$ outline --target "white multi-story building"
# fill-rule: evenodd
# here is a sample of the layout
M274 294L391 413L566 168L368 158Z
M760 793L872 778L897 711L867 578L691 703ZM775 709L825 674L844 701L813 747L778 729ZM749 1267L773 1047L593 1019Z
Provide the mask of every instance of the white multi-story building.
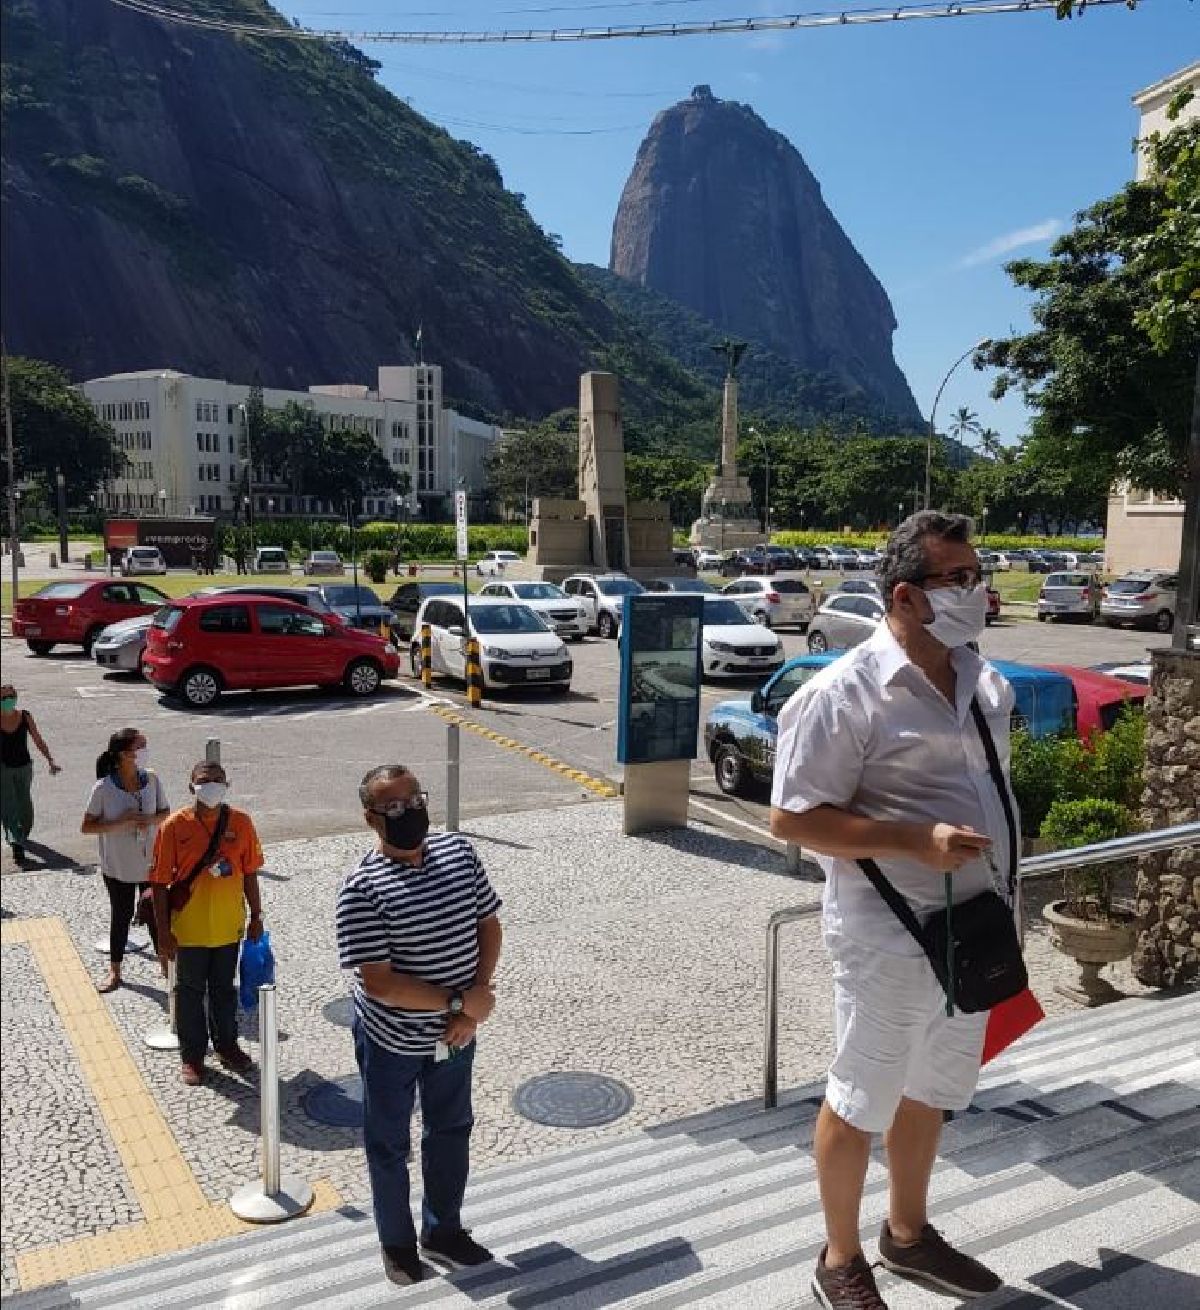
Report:
M98 497L105 510L149 514L236 514L245 489L247 460L254 464L253 507L255 514L341 513L344 508L312 496L297 496L287 487L271 481L261 462L263 453L247 445L246 405L250 386L160 369L117 374L84 382L80 388L100 417L111 424L127 461L124 473L101 490ZM441 366L420 364L379 368L377 388L350 384L311 386L306 392L263 388L264 408L281 410L291 401L310 407L328 428L360 430L371 436L396 473L409 475L409 502L401 507L391 491L366 496L359 510L364 516L394 518L400 510L413 514L464 484L469 492L483 491L486 460L502 430L443 407Z

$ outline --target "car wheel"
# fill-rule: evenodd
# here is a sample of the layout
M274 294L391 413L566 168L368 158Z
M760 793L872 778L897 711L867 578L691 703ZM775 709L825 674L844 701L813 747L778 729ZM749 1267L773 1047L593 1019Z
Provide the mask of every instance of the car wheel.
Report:
M828 652L828 642L826 636L821 631L817 630L808 632L807 643L809 652L815 654L822 654Z
M727 795L742 795L747 788L748 772L744 761L736 746L730 743L726 743L718 747L714 759L715 779L720 790Z
M1047 619L1047 615L1040 611L1037 615L1037 620L1040 622L1045 622Z
M1158 612L1156 616L1154 625L1156 630L1160 633L1169 633L1173 630L1174 618L1172 614L1169 610L1164 609Z
M212 669L201 666L186 671L178 683L178 693L189 707L199 709L208 708L217 702L221 693L221 685L219 675Z
M607 611L602 611L599 616L597 622L597 630L600 637L606 639L614 638L617 634L615 621Z
M27 643L29 649L33 655L41 657L48 655L53 649L56 643L40 640L29 640Z
M90 658L95 641L99 638L103 629L103 625L97 625L87 631L83 639L83 650L84 656Z
M344 682L346 689L355 696L365 697L377 694L382 683L382 672L379 665L371 659L358 659L351 663L346 672Z

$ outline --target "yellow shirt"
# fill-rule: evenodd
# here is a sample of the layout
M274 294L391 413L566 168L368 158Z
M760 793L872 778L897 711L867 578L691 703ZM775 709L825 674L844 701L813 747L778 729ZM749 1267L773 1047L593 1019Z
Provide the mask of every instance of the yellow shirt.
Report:
M193 881L187 906L171 915L171 929L180 946L218 947L231 944L241 939L246 916L244 904L244 876L256 872L263 866L263 853L251 818L245 813L230 807L228 822L218 849ZM216 823L216 815L202 821L192 806L171 814L159 828L149 877L152 884L168 886L186 877L206 850Z

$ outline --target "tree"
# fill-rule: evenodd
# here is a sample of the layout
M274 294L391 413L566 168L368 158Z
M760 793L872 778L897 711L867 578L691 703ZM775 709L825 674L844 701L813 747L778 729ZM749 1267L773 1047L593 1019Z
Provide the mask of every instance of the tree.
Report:
M981 432L982 426L976 413L963 405L957 409L951 417L948 427L950 434L958 441L965 444L970 437Z
M33 478L50 490L60 469L64 475L69 503L78 504L101 483L120 475L127 459L116 447L113 427L99 417L88 400L72 385L65 371L41 360L17 356L6 359L12 416L17 481ZM7 463L0 463L0 485L7 485Z
M397 488L399 478L370 435L360 431L327 429L319 414L311 407L292 400L280 411L265 411L255 431L255 462L289 485L294 494L313 497L340 505L349 502L357 504L367 492Z
M553 413L535 427L512 433L499 442L487 462L487 487L489 492L506 510L524 515L529 501L536 497L563 498L574 499L578 494L578 442L575 411L567 410Z

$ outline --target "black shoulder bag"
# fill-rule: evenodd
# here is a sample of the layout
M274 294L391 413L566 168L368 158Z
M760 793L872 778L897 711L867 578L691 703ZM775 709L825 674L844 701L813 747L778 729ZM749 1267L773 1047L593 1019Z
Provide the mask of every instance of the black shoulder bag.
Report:
M178 913L184 909L190 900L196 878L207 867L217 852L229 822L230 806L221 804L217 821L204 853L186 876L170 884L168 888L168 896L171 914Z
M955 1006L964 1013L983 1012L1023 991L1029 983L1011 907L992 889L919 921L906 900L887 879L873 859L857 861L870 882L925 953L947 997L947 1014L953 1014ZM977 698L971 703L971 713L982 742L991 778L1001 799L1008 831L1009 866L1007 883L1010 903L1016 894L1018 833L1010 795L987 722Z

